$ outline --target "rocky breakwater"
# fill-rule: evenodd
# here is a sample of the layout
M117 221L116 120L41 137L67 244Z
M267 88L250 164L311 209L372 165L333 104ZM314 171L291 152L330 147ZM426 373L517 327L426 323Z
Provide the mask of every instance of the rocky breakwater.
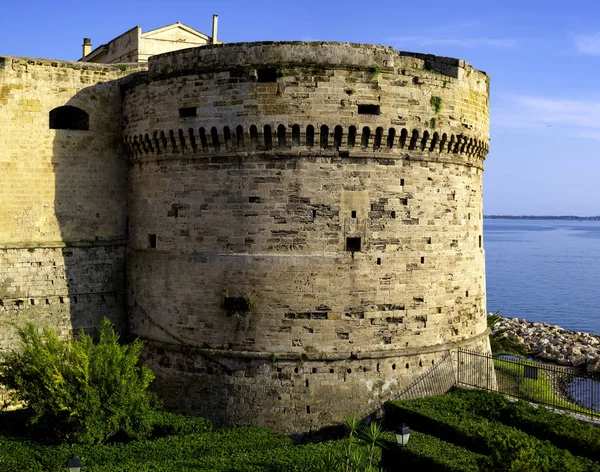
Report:
M500 339L504 337L511 337L523 345L527 351L528 355L545 361L554 362L560 365L584 368L589 372L600 372L600 336L582 332L569 331L557 326L546 323L529 322L523 319L499 317L498 321L492 327L492 335Z

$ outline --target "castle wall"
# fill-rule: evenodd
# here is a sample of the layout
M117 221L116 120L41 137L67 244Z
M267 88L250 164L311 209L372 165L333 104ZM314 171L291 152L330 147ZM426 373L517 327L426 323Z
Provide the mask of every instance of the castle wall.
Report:
M0 351L14 346L15 330L12 324L26 321L47 322L66 336L74 329L95 327L105 315L122 327L125 323L124 283L125 279L126 199L126 170L121 139L121 102L118 81L127 74L116 67L16 57L0 57ZM49 112L67 104L89 113L89 130L50 129Z
M292 433L342 422L351 410L366 415L458 345L487 352L481 178L488 140L488 77L460 60L398 52L386 47L335 43L252 43L205 47L150 58L149 75L124 90L125 137L129 152L129 319L131 332L153 341L146 354L169 406L204 414L223 424L261 423Z

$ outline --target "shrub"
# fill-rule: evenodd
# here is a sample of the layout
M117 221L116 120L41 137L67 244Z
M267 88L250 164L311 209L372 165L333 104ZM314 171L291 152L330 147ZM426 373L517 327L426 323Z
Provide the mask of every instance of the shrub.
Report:
M46 325L40 330L30 322L18 330L20 342L17 350L5 356L0 363L0 382L14 392L14 400L25 402L30 413L29 421L41 434L56 441L91 443L103 442L119 434L131 438L144 438L151 432L151 395L147 389L154 376L148 367L138 365L143 344L139 339L128 345L119 345L117 333L106 318L101 324L99 341L96 345L90 336L82 332L77 340L61 341L53 329Z

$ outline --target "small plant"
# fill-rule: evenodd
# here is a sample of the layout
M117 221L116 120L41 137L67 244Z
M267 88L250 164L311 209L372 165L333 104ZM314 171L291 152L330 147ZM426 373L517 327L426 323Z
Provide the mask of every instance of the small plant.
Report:
M430 103L435 113L437 114L441 111L442 107L442 98L438 96L432 96L430 100Z
M271 353L270 358L272 364L275 364L277 362L277 358L275 354L276 353Z
M124 72L128 71L129 67L127 64L120 64L116 67L122 72Z
M368 472L378 470L374 463L377 459L375 455L376 449L384 446L383 434L383 430L379 424L374 422L367 425L361 424L360 420L356 415L352 415L346 421L344 425L348 435L345 448L340 454L329 454L321 459L320 471L327 472Z
M277 69L277 73L278 77L285 77L289 75L289 73L288 69L284 67L281 67Z
M30 253L31 253L35 252L35 248L31 247L30 247L26 250Z
M378 65L374 65L370 70L371 73L373 78L377 78L381 73L381 70L379 66Z

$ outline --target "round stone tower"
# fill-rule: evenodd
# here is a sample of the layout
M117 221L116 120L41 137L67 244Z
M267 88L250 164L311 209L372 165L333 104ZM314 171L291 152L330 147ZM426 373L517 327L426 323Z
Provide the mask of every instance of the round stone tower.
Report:
M389 47L344 43L266 42L228 44L183 50L150 58L149 71L124 89L125 136L130 153L128 282L130 332L149 341L145 359L157 374L156 384L168 406L209 417L219 424L258 424L297 433L342 422L350 413L369 414L458 346L489 353L486 326L484 254L482 246L482 164L488 149L488 76L462 60L396 51Z

